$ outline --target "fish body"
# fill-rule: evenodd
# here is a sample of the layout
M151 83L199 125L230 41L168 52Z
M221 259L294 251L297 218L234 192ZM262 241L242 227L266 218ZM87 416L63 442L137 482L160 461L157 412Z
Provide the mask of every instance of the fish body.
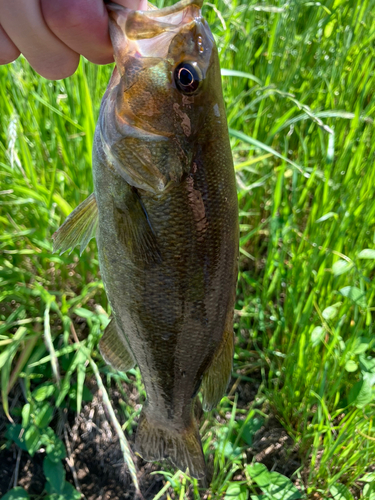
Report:
M81 226L86 213L86 240L98 223L96 235L101 273L114 318L99 344L103 357L115 368L125 370L138 363L147 394L136 436L136 449L145 460L169 458L174 464L197 478L205 477L205 466L194 410L197 393L201 387L204 409L211 409L221 398L229 380L233 354L233 313L237 275L238 243L238 214L235 178L222 93L219 62L216 46L206 21L201 17L199 0L184 0L172 7L141 13L110 4L111 36L115 53L116 67L103 100L95 136L93 158L94 194L90 202L93 208L81 213ZM93 220L96 209L98 221Z

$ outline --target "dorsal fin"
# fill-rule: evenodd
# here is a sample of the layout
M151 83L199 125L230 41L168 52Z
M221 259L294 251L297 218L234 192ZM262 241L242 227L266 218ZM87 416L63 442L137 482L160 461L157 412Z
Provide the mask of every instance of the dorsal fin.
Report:
M53 252L60 250L60 255L70 248L71 248L71 252L75 246L80 246L80 255L82 253L91 239L96 236L96 233L98 221L98 210L95 195L93 192L89 197L80 204L67 218L57 231L52 235L53 243Z

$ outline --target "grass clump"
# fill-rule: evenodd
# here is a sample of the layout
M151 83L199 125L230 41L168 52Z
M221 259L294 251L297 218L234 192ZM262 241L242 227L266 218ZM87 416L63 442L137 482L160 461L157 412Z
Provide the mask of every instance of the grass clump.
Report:
M235 388L203 425L204 451L212 456L213 476L207 495L212 498L366 498L373 494L371 465L375 458L375 437L373 426L375 368L373 330L374 324L375 206L373 202L374 171L374 66L375 2L330 0L326 2L276 1L265 3L218 0L203 7L218 44L223 72L223 85L237 175L240 210L241 256L236 311ZM80 258L77 251L59 256L52 254L51 236L72 209L92 193L91 148L100 101L112 68L95 66L83 61L74 77L54 83L42 80L21 60L0 69L0 228L0 303L0 359L2 400L5 413L16 420L18 406L8 405L8 392L21 383L28 404L33 404L37 388L54 385L49 397L56 409L65 405L70 395L77 411L83 406L85 381L92 373L88 359L99 361L97 341L108 320L108 307L99 274L94 241ZM265 470L263 464L253 463L247 451L271 412L294 440L301 466L289 480L278 472ZM183 475L164 472L169 484L157 498L169 491L180 497L199 498L199 484ZM260 384L257 398L241 403L232 397L242 383ZM134 409L128 402L123 405L129 434L134 429ZM138 371L134 372L137 387L142 394ZM104 367L108 379L120 381Z

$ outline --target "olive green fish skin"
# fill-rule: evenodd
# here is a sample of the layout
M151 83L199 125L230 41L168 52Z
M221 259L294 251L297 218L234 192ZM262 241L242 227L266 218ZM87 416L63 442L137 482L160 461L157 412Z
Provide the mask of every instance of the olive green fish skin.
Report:
M218 54L206 22L198 17L185 26L181 26L170 42L167 57L153 57L146 61L129 58L115 73L103 101L94 147L94 183L99 215L99 230L97 238L101 273L117 325L126 339L141 372L147 395L146 409L148 418L159 427L180 432L190 425L193 403L204 374L209 367L226 331L231 332L237 275L238 243L238 211L235 179L222 92ZM173 69L182 61L197 61L205 80L194 95L183 95L173 82Z

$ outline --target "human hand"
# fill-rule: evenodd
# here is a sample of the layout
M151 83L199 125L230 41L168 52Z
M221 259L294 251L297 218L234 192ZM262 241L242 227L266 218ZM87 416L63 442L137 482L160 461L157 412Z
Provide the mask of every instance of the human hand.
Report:
M65 78L73 74L78 67L80 54L95 64L107 64L113 62L113 51L108 30L108 14L103 0L0 0L0 65L12 62L22 53L37 73L46 78L52 80ZM114 0L127 8L147 10L147 0Z

